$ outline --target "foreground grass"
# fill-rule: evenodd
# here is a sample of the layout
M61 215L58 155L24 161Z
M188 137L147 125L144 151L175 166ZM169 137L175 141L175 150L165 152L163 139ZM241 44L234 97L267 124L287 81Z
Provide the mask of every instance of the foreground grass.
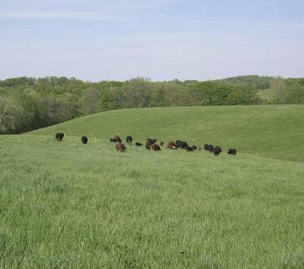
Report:
M149 152L142 148L129 147L125 154L116 153L113 145L102 139L92 140L89 146L82 146L78 137L70 137L64 142L55 142L52 136L4 136L0 137L0 268L304 268L304 181L304 164L269 159L243 154L234 157L223 155L217 158L204 152L193 152L175 151Z
M148 137L157 138L164 141L175 140L185 140L192 144L219 144L226 150L231 147L235 147L241 152L279 159L304 162L304 105L268 105L266 106L232 106L210 107L183 107L161 108L133 109L111 111L88 116L43 129L32 132L32 134L53 135L57 132L64 132L68 135L77 136L86 135L90 138L94 137L107 139L116 134L120 135L124 138L129 135L142 142Z

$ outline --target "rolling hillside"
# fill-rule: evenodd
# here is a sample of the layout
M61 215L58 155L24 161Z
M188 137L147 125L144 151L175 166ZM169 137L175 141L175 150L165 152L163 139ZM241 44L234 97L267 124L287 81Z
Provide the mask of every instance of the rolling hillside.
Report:
M77 136L86 135L93 138L107 139L116 134L124 138L128 135L132 135L135 140L143 142L148 137L153 137L165 141L180 139L196 145L208 143L221 145L225 149L232 147L238 148L239 152L286 160L304 162L304 105L268 105L266 106L239 106L217 107L189 107L167 108L129 109L105 112L81 118L29 133L31 135L47 135L53 137L56 132L63 131L69 136Z
M255 268L290 268L299 269L304 267L303 227L304 213L304 173L303 122L304 106L240 106L236 107L206 107L135 109L106 112L78 119L23 135L13 136L0 136L0 268L204 268L223 268L232 269ZM166 141L172 139L183 139L195 144L211 143L221 145L226 149L231 146L240 150L236 156L221 155L217 157L205 151L186 152L182 150L154 152L128 145L126 153L118 153L107 139L116 133L124 137L130 134L138 141L143 141L148 137L153 137ZM56 131L65 131L68 136L63 142L53 140ZM90 137L89 145L81 145L80 136L84 134Z
M70 137L64 142L54 141L49 135L0 136L0 268L170 268L174 269L193 268L223 268L232 269L255 268L304 268L303 232L304 208L304 167L302 163L271 159L243 154L232 156L223 155L216 157L206 152L169 151L153 152L141 148L128 146L127 153L117 153L110 142L98 138L87 145L81 145L79 137Z

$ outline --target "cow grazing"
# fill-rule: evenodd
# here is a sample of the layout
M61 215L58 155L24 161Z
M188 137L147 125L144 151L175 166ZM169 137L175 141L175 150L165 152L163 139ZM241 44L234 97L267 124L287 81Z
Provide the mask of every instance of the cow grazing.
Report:
M227 153L227 154L232 155L236 155L237 154L237 150L233 148L230 148Z
M135 142L135 146L143 146L143 144L139 142Z
M205 144L204 147L205 150L211 152L212 153L214 149L214 146L210 144Z
M155 139L147 138L145 147L146 147L147 150L150 150L150 147L151 145L156 143L157 139Z
M193 147L189 146L188 146L185 148L187 152L191 152L195 149Z
M131 145L133 140L131 136L127 136L126 139L126 143L130 144Z
M61 132L57 133L56 132L55 139L58 141L62 141L65 136L65 134Z
M187 149L188 145L187 142L178 140L175 142L176 148Z
M116 142L121 143L122 143L122 142L121 138L117 135L116 136L115 134L114 139L116 139Z
M169 144L167 145L167 149L174 150L176 149L175 145Z
M84 136L83 137L82 135L81 140L83 144L87 144L88 142L88 137Z
M160 143L161 148L162 147L164 146L164 142L162 140Z
M193 150L197 150L197 146L193 145L192 146Z
M167 145L167 148L170 149L176 149L176 145L174 141L169 141Z
M157 144L153 144L150 146L151 150L156 151L161 151L161 149L159 145Z
M117 143L115 146L116 150L119 152L125 152L126 148L124 144L122 143Z
M112 138L110 138L110 142L118 143L122 143L122 142L121 138L117 135L116 135Z
M221 147L217 146L215 146L213 152L214 155L217 156L222 152L222 151Z

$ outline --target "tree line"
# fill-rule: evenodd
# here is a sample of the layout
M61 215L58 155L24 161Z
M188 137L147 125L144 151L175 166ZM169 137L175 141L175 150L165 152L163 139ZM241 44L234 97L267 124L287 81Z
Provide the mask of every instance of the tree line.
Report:
M123 82L116 81L86 82L74 78L58 77L32 78L26 77L14 78L0 81L0 134L21 133L66 121L78 117L103 111L126 108L155 107L184 106L241 105L250 105L280 103L304 103L304 79L289 79L253 76L245 76L222 80L201 82L192 80L184 81L175 80L171 81L153 82L145 78L136 78ZM265 100L258 93L264 89L270 89L274 91L273 98Z

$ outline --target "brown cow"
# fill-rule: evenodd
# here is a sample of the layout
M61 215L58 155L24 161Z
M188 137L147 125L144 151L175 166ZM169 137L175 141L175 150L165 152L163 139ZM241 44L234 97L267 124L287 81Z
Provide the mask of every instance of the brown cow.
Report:
M174 141L169 141L167 145L167 148L170 149L176 149L176 145Z
M112 138L110 138L110 142L121 143L122 143L122 142L121 138L117 135L116 135Z
M126 148L124 144L122 143L117 143L115 147L118 152L125 152Z
M156 151L160 151L161 149L159 145L157 144L153 144L150 146L151 150Z

